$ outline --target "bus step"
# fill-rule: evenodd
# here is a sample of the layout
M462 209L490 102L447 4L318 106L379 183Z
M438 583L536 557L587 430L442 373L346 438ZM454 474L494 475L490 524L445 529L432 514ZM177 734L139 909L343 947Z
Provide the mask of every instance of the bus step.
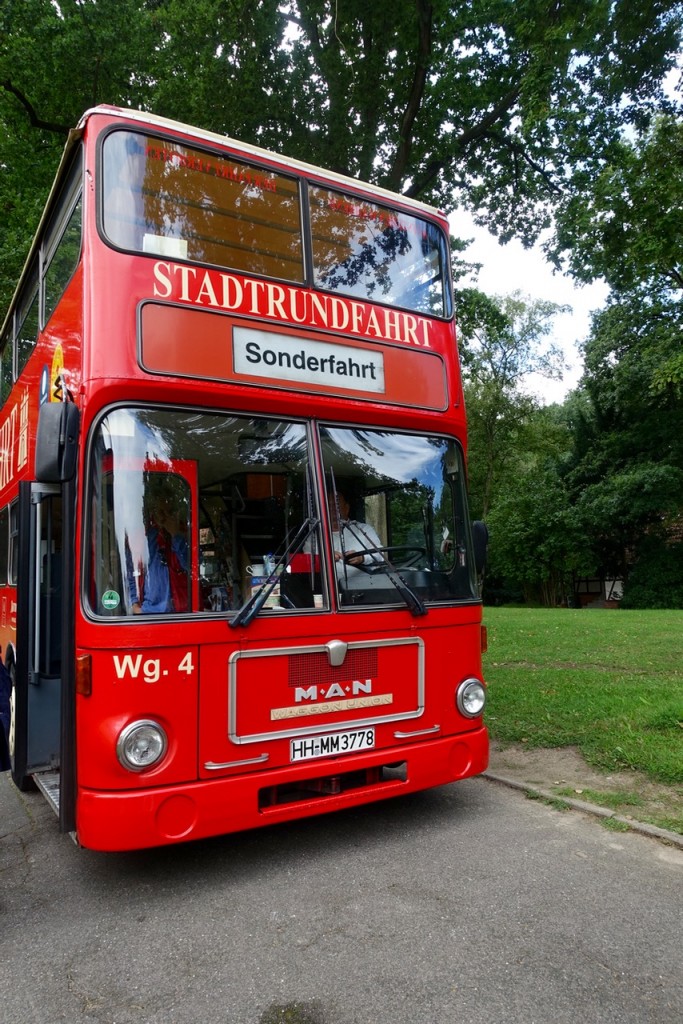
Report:
M49 770L40 773L36 773L33 778L38 788L43 794L50 805L57 815L59 815L60 789L60 772L57 770Z

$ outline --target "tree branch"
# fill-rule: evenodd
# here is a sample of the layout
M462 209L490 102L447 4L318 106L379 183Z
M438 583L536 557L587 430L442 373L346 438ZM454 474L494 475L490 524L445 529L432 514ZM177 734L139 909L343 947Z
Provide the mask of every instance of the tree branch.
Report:
M424 173L403 193L412 198L417 198L430 186L444 168L457 157L458 152L463 150L486 135L503 114L510 110L519 97L521 90L520 86L513 86L481 121L460 133L452 149L442 157L431 161L427 164Z
M676 267L671 267L665 270L665 275L669 277L677 288L683 288L683 273Z
M410 158L413 138L413 129L423 98L427 74L431 56L432 44L432 18L433 8L429 0L417 0L418 36L418 49L413 80L410 92L399 130L399 143L394 161L388 177L388 187L397 190L400 185Z
M16 97L28 116L30 124L34 127L47 131L67 136L71 126L43 120L39 118L33 106L25 95L8 80L4 80L0 84L1 87Z
M537 162L533 160L522 146L514 145L513 148L515 153L525 162L538 174L542 177L551 192L557 195L562 195L562 189L552 181L551 176Z

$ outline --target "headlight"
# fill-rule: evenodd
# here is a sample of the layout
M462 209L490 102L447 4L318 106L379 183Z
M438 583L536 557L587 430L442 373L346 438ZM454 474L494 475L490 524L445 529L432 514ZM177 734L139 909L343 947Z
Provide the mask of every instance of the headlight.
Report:
M456 692L456 704L461 714L469 718L476 718L482 714L486 701L486 691L483 683L479 680L475 678L469 678L460 684Z
M123 767L131 771L142 771L152 767L162 759L167 749L167 739L165 731L158 723L150 720L144 720L132 723L122 730L117 742L116 750L118 758Z

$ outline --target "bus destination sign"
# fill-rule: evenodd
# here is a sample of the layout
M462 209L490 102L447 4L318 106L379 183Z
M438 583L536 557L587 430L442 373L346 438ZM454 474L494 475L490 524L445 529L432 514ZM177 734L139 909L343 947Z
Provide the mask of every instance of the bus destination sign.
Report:
M148 301L142 304L140 315L140 365L147 372L280 388L295 388L309 393L387 402L403 406L444 411L448 406L445 363L442 355L433 351L380 343L347 335L343 339L319 330L286 328L262 320L257 328L253 320L232 317L225 314Z
M348 389L379 393L384 393L384 363L382 352L309 339L235 326L232 331L235 373L263 376L269 379L274 375L283 380L314 383L335 387L341 386Z

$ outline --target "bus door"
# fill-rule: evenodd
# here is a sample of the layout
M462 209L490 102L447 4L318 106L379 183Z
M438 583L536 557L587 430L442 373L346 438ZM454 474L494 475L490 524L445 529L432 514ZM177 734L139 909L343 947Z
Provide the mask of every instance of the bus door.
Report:
M19 499L19 547L17 625L17 656L11 744L12 773L15 783L22 789L29 788L32 777L59 814L60 810L60 770L62 763L63 726L64 719L63 666L66 616L63 609L70 606L65 586L71 575L65 542L64 515L65 498L71 488L49 483L21 483Z

